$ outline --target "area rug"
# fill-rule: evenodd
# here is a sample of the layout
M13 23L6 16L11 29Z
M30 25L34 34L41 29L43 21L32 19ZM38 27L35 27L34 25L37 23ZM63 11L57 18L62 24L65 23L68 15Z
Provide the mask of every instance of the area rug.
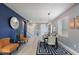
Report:
M57 49L55 49L55 47L48 45L46 45L46 48L44 42L40 42L38 45L36 53L38 55L73 55L71 53L61 46L59 44Z

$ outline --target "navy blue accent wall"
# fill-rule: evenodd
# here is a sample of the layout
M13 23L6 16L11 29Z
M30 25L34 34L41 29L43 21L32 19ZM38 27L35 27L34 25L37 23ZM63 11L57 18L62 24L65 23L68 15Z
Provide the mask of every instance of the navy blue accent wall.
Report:
M16 34L15 36L16 32L16 31L12 29L9 25L9 21L12 16L13 16L17 17L20 22L20 33L22 31L21 24L22 24L21 21L25 19L19 15L15 12L3 4L0 4L0 38L2 38L9 37L15 40L19 40L14 38L16 38Z

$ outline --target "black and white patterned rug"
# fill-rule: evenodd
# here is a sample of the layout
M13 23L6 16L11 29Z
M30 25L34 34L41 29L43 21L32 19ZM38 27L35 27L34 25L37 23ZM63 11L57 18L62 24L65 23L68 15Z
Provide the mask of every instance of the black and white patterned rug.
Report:
M44 42L40 42L40 45L39 43L37 49L36 54L39 55L73 55L71 53L66 50L66 49L59 45L57 49L54 49L56 48L49 45L45 45L47 46L45 48Z

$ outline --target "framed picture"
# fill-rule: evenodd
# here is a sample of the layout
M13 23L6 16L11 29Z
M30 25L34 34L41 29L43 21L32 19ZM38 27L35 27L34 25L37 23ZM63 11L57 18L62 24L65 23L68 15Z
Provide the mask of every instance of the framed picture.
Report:
M75 20L75 28L78 29L79 29L79 16L77 16Z
M69 28L71 29L75 29L75 19L70 19L69 22Z

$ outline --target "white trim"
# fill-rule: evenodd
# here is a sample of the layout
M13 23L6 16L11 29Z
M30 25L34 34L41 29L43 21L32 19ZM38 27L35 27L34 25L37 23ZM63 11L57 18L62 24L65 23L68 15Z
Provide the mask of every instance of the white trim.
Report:
M66 45L59 41L57 42L64 47L64 48L72 53L72 55L79 55L79 53L72 49Z

